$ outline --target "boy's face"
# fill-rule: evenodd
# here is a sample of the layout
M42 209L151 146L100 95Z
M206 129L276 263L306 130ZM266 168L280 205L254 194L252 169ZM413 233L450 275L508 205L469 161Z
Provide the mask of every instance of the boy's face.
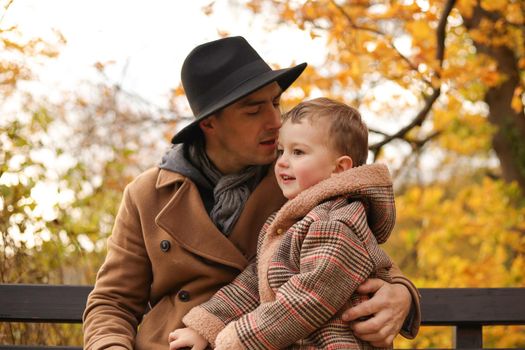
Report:
M293 123L288 119L280 129L277 148L278 152L278 156L275 167L275 173L278 183L286 198L291 199L298 195L302 191L331 176L336 170L337 159L340 155L335 152L329 141L329 137L328 126L321 122L313 124L307 120L303 120L299 123Z

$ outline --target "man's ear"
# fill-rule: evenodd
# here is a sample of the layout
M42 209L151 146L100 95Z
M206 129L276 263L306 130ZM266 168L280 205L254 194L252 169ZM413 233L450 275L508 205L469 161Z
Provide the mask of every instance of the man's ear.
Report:
M212 131L214 127L213 126L213 120L214 116L213 115L211 116L206 118L202 120L198 123L201 130L206 134Z
M351 157L346 155L340 157L336 159L335 167L333 173L339 173L349 169L353 167L353 161Z

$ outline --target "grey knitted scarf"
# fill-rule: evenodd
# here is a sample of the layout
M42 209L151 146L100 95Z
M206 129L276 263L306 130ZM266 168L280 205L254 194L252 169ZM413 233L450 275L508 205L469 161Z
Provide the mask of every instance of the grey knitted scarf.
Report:
M201 142L187 146L187 154L182 145L175 146L168 151L164 157L160 166L162 168L180 173L192 179L197 185L211 186L213 189L214 203L209 214L212 221L217 227L222 232L226 235L230 234L241 213L248 198L252 191L262 179L268 170L268 166L250 166L237 173L233 174L223 175L208 158ZM207 181L202 181L204 176ZM182 157L186 161L180 161Z

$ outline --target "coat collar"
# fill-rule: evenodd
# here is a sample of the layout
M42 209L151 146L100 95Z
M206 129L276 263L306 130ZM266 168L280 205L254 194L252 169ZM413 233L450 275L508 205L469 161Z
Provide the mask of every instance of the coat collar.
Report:
M159 172L156 183L156 189L160 189L160 188L168 186L176 182L181 182L185 180L186 178L182 175L178 173L170 171L164 169L160 169Z

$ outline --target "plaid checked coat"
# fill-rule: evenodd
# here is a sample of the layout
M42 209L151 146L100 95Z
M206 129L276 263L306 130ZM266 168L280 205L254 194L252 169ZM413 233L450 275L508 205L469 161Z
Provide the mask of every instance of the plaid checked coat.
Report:
M350 169L332 177L302 192L269 218L263 227L259 238L257 260L246 268L233 282L220 290L207 302L193 309L183 318L183 322L203 335L217 349L355 349L372 348L369 344L354 337L348 325L341 320L340 313L350 303L359 303L359 297L355 292L358 286L369 277L378 277L389 281L390 259L378 244L386 241L395 224L395 206L391 179L386 165L372 164Z

